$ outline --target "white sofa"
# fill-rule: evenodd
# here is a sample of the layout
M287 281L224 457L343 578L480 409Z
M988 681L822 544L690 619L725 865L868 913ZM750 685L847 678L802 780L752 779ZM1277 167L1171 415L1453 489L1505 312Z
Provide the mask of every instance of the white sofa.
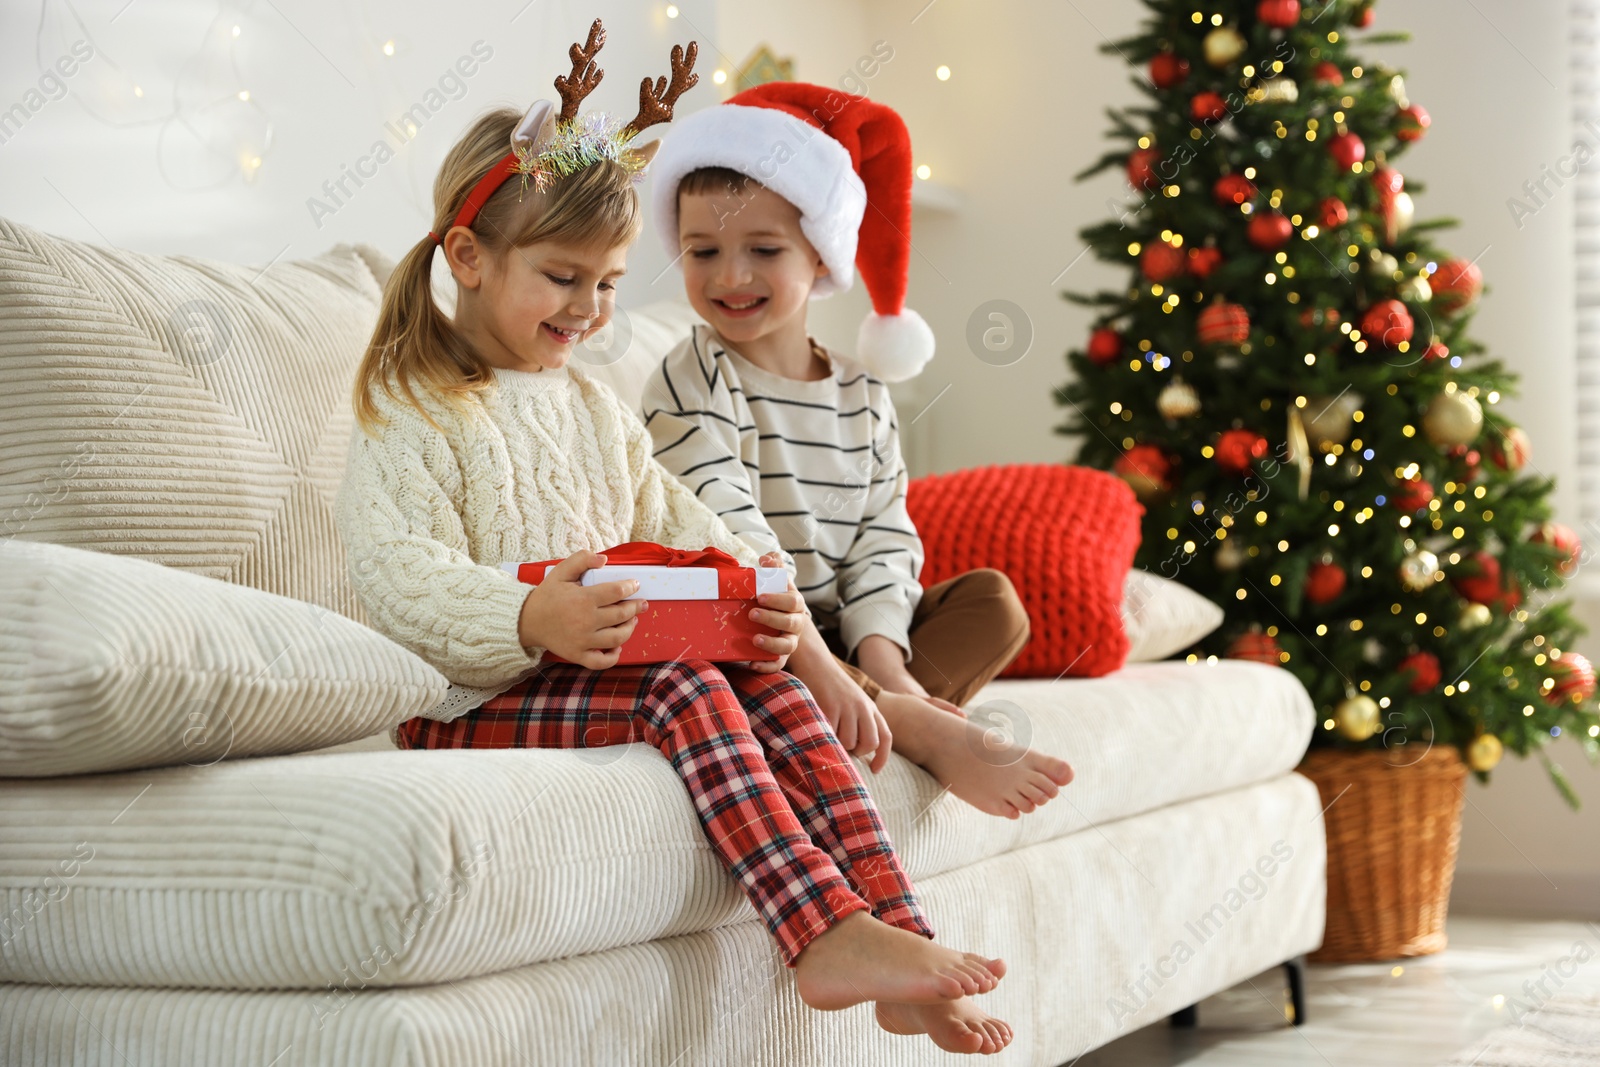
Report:
M22 1065L308 1065L717 1064L928 1064L945 1058L927 1042L877 1030L868 1007L822 1014L802 1006L762 927L706 846L682 786L660 755L642 745L599 751L393 751L381 735L343 749L90 775L0 779L0 905L19 922L0 941L0 1063ZM1316 788L1293 772L1315 725L1310 699L1288 672L1249 663L1138 663L1102 679L996 681L974 703L1005 700L1033 745L1072 760L1078 779L1042 811L1014 823L980 815L899 756L869 783L943 941L1006 958L1010 974L984 1005L1013 1024L1017 1039L996 1062L1053 1066L1318 946L1324 922L1324 833ZM328 337L289 329L286 343L351 345L334 320L362 309L293 308L269 273L241 289L253 271L72 247L0 220L0 370L11 387L0 438L0 504L17 515L54 434L90 433L106 484L84 480L35 508L11 535L136 555L360 615L345 590L330 588L327 507L349 421L340 411L354 357L274 370L248 341L267 313L304 316ZM254 526L226 507L245 551L201 523L157 519L106 500L160 498L158 469L189 478L213 408L278 454L290 476L239 479L228 494L279 494ZM197 272L241 301L227 353L186 360L164 343L161 321L140 308L167 269ZM628 351L587 367L628 394L686 320L659 312L634 315ZM197 394L180 439L125 428L119 397L143 397L171 380ZM310 270L375 301L373 257L346 252ZM90 412L55 429L27 413L57 402ZM201 497L169 504L193 519L209 507ZM93 858L60 873L87 842Z

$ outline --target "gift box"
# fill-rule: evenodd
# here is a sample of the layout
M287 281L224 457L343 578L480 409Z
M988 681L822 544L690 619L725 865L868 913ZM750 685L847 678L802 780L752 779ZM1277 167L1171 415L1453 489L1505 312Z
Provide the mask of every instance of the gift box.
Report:
M678 550L647 542L634 542L603 550L607 565L584 572L581 583L588 586L633 578L641 584L637 592L625 599L644 599L649 604L621 649L618 664L640 664L699 659L717 662L771 660L775 656L752 641L758 633L776 637L780 632L749 619L759 594L785 592L790 584L784 567L747 567L725 552L710 548L699 551ZM526 584L539 585L559 559L535 562L501 563L501 567ZM546 652L545 659L565 662L561 657Z

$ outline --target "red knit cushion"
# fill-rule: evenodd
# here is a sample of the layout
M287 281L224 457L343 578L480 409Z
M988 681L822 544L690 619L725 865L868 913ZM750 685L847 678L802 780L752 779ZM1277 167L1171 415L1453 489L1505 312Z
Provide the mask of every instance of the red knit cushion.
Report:
M1123 585L1139 543L1142 511L1126 481L1111 474L1078 466L1014 465L974 469L916 479L909 485L907 509L923 540L926 558L920 579L925 588L974 568L991 567L1008 574L1027 608L1033 637L1004 677L1099 676L1121 668L1129 648L1121 617Z

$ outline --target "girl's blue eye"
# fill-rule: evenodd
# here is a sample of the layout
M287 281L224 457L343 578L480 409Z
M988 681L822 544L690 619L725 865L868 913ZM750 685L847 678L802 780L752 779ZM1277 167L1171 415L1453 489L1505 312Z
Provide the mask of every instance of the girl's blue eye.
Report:
M570 286L573 282L575 278L563 278L548 274L547 277L551 282L560 286Z
M601 282L598 287L602 290L610 291L615 289L616 285L613 283Z

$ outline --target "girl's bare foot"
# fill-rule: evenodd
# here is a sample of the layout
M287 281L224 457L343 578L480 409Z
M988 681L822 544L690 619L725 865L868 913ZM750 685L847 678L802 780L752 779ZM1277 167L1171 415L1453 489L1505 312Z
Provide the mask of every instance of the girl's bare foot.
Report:
M867 1001L886 1001L908 1004L944 1002L991 991L1005 972L1004 962L942 947L917 934L890 926L863 911L850 914L808 944L795 963L795 982L803 1002L818 1010L839 1010Z
M894 749L924 768L955 795L988 814L1015 819L1033 811L1059 794L1059 789L1072 781L1074 773L1067 761L1012 744L976 723L944 713L920 698L883 691L877 701L894 736Z
M950 1052L969 1054L995 1054L1011 1043L1013 1034L1009 1024L988 1015L967 997L956 1001L925 1005L881 1002L875 1005L876 1018L881 1028L896 1035L927 1034L939 1048Z

